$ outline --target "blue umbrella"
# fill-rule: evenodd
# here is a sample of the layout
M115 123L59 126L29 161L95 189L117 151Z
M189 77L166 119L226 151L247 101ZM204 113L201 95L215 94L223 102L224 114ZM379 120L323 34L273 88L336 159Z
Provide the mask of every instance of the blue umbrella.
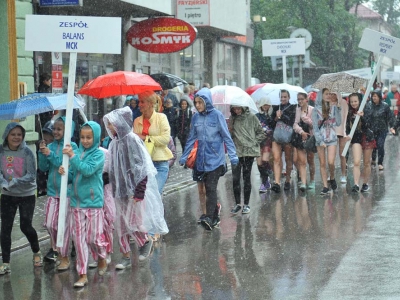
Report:
M6 103L0 104L0 120L10 120L24 118L24 117L50 111L66 109L67 99L67 94L39 93L33 93L16 100ZM84 102L75 96L74 97L74 108L83 109L85 105Z

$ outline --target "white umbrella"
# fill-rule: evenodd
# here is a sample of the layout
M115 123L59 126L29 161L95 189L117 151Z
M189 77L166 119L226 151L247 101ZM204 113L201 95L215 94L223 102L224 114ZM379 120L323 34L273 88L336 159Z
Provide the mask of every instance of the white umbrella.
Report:
M256 103L258 103L262 97L269 97L271 101L272 105L279 105L280 103L280 92L281 90L285 90L289 91L290 97L289 103L293 104L297 104L297 94L300 92L307 94L305 90L302 88L298 86L291 85L284 83L280 83L282 84L268 84L260 88L254 92L251 96Z
M216 108L222 112L227 119L230 115L230 106L232 105L237 106L248 107L250 111L255 114L259 112L253 100L245 91L238 87L234 86L223 85L219 85L214 87L210 89L212 97L212 101L215 108Z

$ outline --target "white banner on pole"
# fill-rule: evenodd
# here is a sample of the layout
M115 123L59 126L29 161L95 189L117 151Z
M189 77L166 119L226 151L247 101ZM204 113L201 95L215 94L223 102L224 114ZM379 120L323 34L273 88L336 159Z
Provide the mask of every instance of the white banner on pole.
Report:
M64 133L64 145L70 144L71 140L72 116L75 83L77 52L95 53L121 54L121 18L97 17L69 16L57 15L27 15L25 26L25 50L30 51L61 52L70 52L70 58L68 80L68 90L65 128ZM61 179L60 202L58 224L57 247L62 247L64 242L65 221L66 213L68 208L67 195L68 172L69 160L68 155L63 155L63 160L62 165L65 171L65 175ZM46 34L38 34L38 32L46 32Z
M384 34L380 32L372 30L368 28L364 30L362 38L359 44L359 47L384 56L394 59L400 60L400 39L394 37L389 35Z
M292 38L290 39L284 39L266 40L262 40L262 50L263 56L278 56L301 55L305 55L305 38Z
M98 17L51 15L26 15L25 40L25 51L67 52L98 53L121 54L121 18L111 17ZM38 34L43 32L47 34Z
M399 81L400 79L400 74L399 72L389 71L384 71L382 72L381 73L381 79L383 80L387 79L388 80Z

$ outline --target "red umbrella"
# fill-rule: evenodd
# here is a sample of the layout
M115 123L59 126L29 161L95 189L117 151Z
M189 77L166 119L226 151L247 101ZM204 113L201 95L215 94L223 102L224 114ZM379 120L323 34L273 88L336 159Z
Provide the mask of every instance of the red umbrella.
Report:
M123 95L134 95L150 90L155 91L162 90L160 84L158 83L148 75L134 72L124 71L118 71L99 76L98 77L87 82L77 93L80 94L88 95L98 99Z
M260 84L256 84L247 88L247 89L244 91L250 95L256 91L258 89L262 87L268 83L258 83Z

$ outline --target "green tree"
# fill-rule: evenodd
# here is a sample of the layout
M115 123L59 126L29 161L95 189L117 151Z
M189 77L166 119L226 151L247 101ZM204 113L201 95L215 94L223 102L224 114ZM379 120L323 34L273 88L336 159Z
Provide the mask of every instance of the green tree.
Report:
M262 52L261 41L267 39L281 39L290 37L290 27L305 28L310 31L313 37L312 43L309 49L311 53L311 60L315 62L319 67L327 67L331 72L335 72L350 69L361 67L364 60L368 54L358 48L358 44L361 38L362 30L358 25L356 17L348 12L354 4L363 2L364 1L344 0L277 0L273 1L261 0L255 0L251 2L251 15L258 15L265 16L268 21L255 24L255 44L253 50L253 75L263 81L267 81L272 82L268 79L277 77L271 69L270 59L262 56Z
M393 36L394 35L398 37L400 36L400 28L399 24L400 18L400 0L375 0L371 2L373 3L373 8L380 14L385 17L388 24L391 25L394 30Z

